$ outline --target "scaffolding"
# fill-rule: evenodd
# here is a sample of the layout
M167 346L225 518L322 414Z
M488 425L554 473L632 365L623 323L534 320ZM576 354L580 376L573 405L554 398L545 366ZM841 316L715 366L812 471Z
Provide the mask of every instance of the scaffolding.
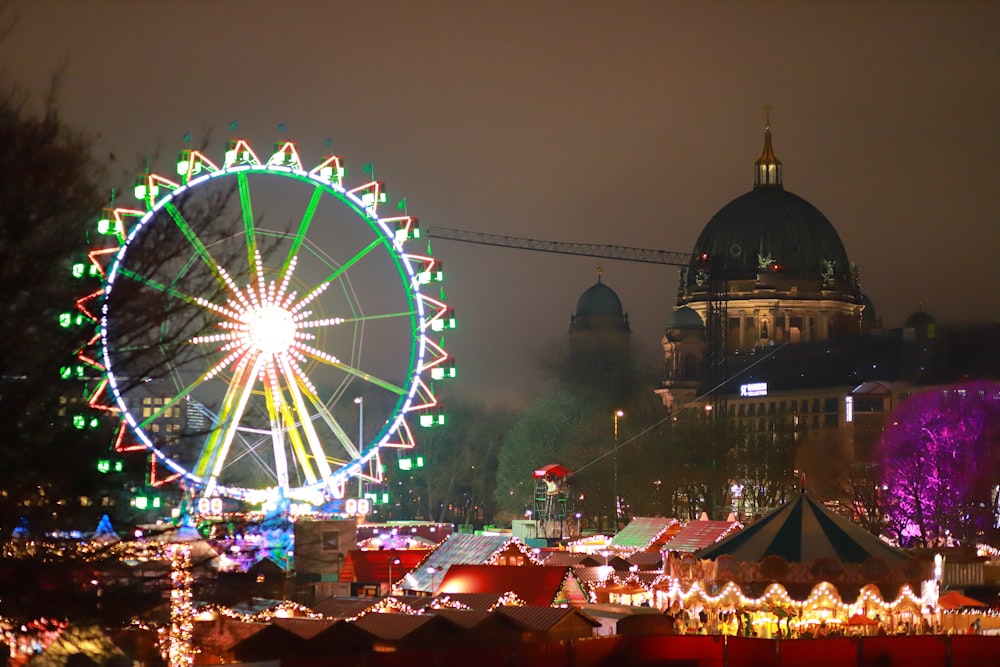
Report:
M537 526L537 538L560 538L567 537L568 523L567 519L571 511L568 479L572 472L558 464L552 464L534 471L535 488L533 516Z

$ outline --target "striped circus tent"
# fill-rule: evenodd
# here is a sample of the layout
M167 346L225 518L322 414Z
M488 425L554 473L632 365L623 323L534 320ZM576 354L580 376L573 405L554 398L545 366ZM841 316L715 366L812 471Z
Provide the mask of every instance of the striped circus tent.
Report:
M907 553L891 546L809 497L803 489L795 498L779 508L714 544L695 552L697 560L714 560L722 556L730 556L740 562L759 562L770 556L779 556L789 563L811 563L821 559L832 559L844 564L860 564L872 558L880 559L888 566L902 565L909 557Z

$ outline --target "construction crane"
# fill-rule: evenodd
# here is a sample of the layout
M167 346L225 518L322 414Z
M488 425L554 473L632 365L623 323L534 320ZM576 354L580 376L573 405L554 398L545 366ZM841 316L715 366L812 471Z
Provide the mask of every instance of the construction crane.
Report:
M501 235L466 231L441 227L430 227L425 230L427 236L448 240L562 254L578 255L684 267L690 265L691 253L685 253L620 246L547 241Z

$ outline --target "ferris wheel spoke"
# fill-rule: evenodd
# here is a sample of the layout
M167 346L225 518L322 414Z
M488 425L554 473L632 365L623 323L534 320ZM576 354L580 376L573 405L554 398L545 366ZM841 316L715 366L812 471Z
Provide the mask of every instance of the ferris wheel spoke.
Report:
M195 381L190 384L161 406L152 412L150 416L138 423L139 428L144 428L150 424L155 420L163 416L170 409L176 406L182 400L191 394L192 391L205 381L205 373Z
M197 305L196 297L185 294L169 286L135 272L127 268L123 267L119 269L119 274L145 286L168 295L192 305Z
M237 176L238 188L240 197L242 217L246 241L248 257L248 266L254 268L256 264L255 259L260 260L257 256L257 246L250 194L249 185L246 172L239 172Z
M354 443L350 437L328 410L326 406L314 392L310 390L308 386L300 385L300 389L306 396L318 416L326 425L334 435L348 455L352 459L360 457L359 447L362 443Z
M291 245L281 270L282 275L287 274L289 266L297 255L306 237L313 218L324 193L322 188L316 187L313 191L310 201L305 211L301 220L296 234L293 238Z
M312 320L297 322L297 328L301 330L350 323L358 323L396 318L410 318L414 313L414 311L402 311L400 312L379 314L377 315L366 315L358 317L329 319L321 320Z
M307 445L304 441L296 420L287 401L282 401L279 405L284 422L287 426L287 434L289 438L291 450L298 469L308 484L312 484L318 481L318 475L308 453Z
M241 448L234 452L230 451L225 465L229 468L236 466L246 459L250 459L255 466L273 476L274 472L268 464L264 457L259 454L258 449L269 443L269 439L265 437L258 437L256 441L251 442L244 437L242 429L238 429L233 444L237 445L237 439L241 440ZM267 436L271 435L268 431Z
M383 239L378 237L352 257L344 262L331 274L317 285L317 288L321 287L325 287L336 280L353 265L384 243Z
M288 463L285 451L284 430L282 429L281 414L279 406L281 402L280 398L277 379L273 362L268 362L265 373L265 402L269 418L276 480L278 488L288 491L289 487Z
M197 254L202 260L221 286L226 287L226 281L220 267L205 245L201 241L197 234L173 203L168 201L165 205L164 208ZM253 263L249 264L252 268Z
M332 476L332 472L326 459L322 444L313 426L309 409L299 389L299 383L289 361L283 357L279 357L278 361L287 384L288 391L292 399L292 404L298 416L298 422L309 448L316 466L322 478L327 479Z
M406 389L386 380L382 379L364 371L344 363L340 360L310 346L301 344L297 347L301 353L310 358L314 359L381 388L399 395L406 394Z
M355 323L380 320L384 319L401 318L408 318L412 316L415 311L400 311L402 312L380 314L376 315L366 315L358 317L347 318L343 318L341 323ZM310 326L316 326L311 322L302 322L299 327L306 328Z
M307 484L312 485L318 481L318 474L307 454L307 449L300 432L299 423L293 415L290 401L286 400L284 392L281 388L280 380L283 376L286 384L294 380L284 376L284 368L280 364L275 364L273 357L267 364L266 402L273 435L275 468L280 488L286 488L289 483L288 459L285 448L285 435L290 441L293 459ZM295 366L289 366L293 372Z
M209 437L195 467L195 474L200 477L209 476L209 486L213 488L222 468L226 457L255 384L256 378L260 370L261 358L259 354L252 364L244 362L238 366L228 387L219 413L218 424Z

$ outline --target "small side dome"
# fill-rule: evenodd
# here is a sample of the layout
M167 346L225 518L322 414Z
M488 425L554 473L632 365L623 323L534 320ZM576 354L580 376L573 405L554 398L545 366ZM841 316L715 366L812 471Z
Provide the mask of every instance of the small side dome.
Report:
M622 303L616 292L601 281L599 272L598 282L583 292L577 303L575 314L571 317L570 331L611 331L630 332L628 316L624 311Z
M928 313L922 310L923 301L918 301L918 310L905 319L903 326L904 330L911 330L917 339L932 339L936 337L936 323L934 318Z
M920 310L910 315L904 322L904 328L921 329L935 325L936 321L930 314Z
M873 303L871 301L866 295L862 294L859 298L858 302L863 308L861 317L863 321L870 322L876 322L877 320L876 314Z
M576 308L576 317L614 316L619 317L623 316L623 308L620 297L610 288L599 281L581 295Z
M686 305L682 307L674 310L666 325L667 329L704 330L704 324L700 315L694 310Z

